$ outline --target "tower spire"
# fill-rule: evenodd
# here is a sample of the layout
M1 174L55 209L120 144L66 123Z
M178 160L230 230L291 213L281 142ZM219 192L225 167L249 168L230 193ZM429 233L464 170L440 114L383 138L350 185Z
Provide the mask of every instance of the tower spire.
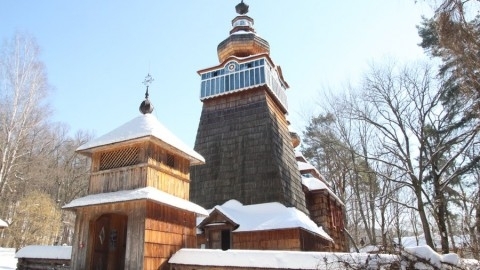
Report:
M249 6L242 0L235 8L237 15L232 21L232 28L228 37L217 46L217 52L220 63L222 63L231 56L240 57L247 57L258 54L264 53L269 54L270 50L268 42L256 34L254 27L254 20L247 14L249 11Z
M142 114L152 113L154 108L148 98L149 97L149 93L148 92L150 84L154 81L153 77L148 73L143 82L143 83L146 87L145 99L140 105L139 109Z

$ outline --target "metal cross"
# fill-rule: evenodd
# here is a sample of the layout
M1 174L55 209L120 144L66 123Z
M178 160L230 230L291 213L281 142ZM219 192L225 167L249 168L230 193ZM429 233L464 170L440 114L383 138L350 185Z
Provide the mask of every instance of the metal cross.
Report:
M144 85L148 87L147 88L149 87L154 80L152 76L148 73L148 74L145 78L143 82Z

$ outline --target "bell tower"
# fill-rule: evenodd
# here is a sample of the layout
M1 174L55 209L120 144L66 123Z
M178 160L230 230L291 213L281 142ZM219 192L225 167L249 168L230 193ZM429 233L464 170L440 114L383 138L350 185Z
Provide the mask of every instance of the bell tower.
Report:
M232 28L228 37L217 46L219 65L197 71L201 77L200 97L203 106L194 149L205 157L206 164L192 167L190 192L192 201L206 208L211 208L234 198L245 205L271 202L279 202L289 207L294 207L306 213L305 201L301 183L301 178L296 161L286 116L288 112L286 91L289 87L283 76L281 68L274 63L270 56L270 47L268 42L257 34L254 28L254 20L247 15L249 7L243 1L236 6L237 15L232 21Z

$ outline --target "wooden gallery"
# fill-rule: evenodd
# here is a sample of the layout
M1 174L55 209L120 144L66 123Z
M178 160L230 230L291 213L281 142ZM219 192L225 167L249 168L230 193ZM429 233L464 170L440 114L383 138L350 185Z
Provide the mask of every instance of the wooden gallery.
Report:
M79 147L78 152L91 158L91 174L87 196L73 200L63 208L76 213L75 235L72 248L71 269L215 269L203 260L203 254L209 250L232 252L240 250L260 251L347 251L347 243L343 229L344 207L342 202L331 190L328 183L295 148L300 144L300 137L289 129L286 91L289 87L284 78L281 69L271 60L269 43L257 35L253 27L255 21L247 15L249 6L242 2L235 7L238 14L233 20L231 33L217 48L219 64L199 71L201 77L200 98L203 104L194 150L187 146L161 124L153 114L148 92L151 79L147 75L145 100L140 105L141 114L118 128ZM183 250L189 254L189 262L173 258ZM233 265L222 269L237 269Z

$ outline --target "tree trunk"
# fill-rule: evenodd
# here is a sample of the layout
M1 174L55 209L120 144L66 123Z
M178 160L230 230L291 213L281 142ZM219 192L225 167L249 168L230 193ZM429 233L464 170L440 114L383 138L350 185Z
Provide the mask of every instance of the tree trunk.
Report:
M425 211L425 207L422 198L422 194L421 187L414 185L416 194L416 197L418 212L422 225L422 227L426 243L429 246L433 249L435 249L435 248L433 240L431 233L429 222Z
M448 232L446 224L447 203L443 192L441 188L441 182L440 176L436 174L435 170L438 169L434 165L431 174L432 174L434 190L434 201L436 218L439 232L440 236L441 249L443 254L449 254L449 247Z

